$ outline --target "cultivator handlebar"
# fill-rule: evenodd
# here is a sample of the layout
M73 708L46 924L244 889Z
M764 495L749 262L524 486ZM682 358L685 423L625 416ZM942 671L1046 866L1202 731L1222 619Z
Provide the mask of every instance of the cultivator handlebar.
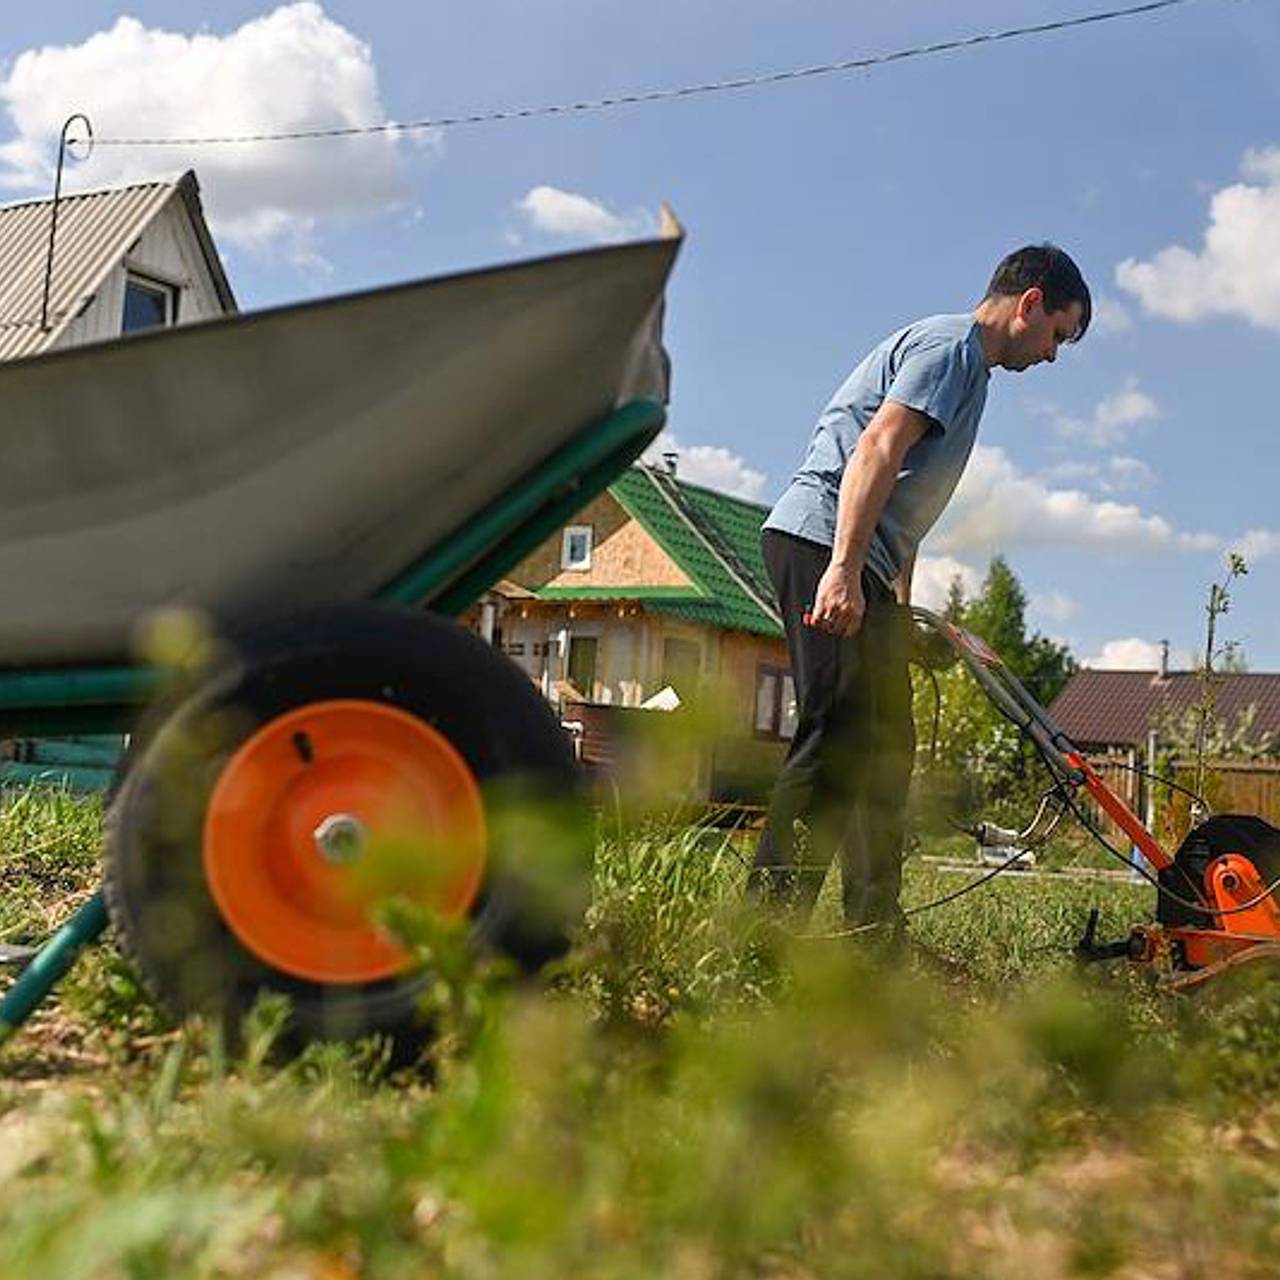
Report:
M1211 818L1193 828L1173 855L1167 852L1122 798L1111 789L1083 753L982 638L925 608L912 608L914 623L945 638L996 708L1034 743L1055 784L1021 839L1038 832L1047 801L1054 795L1111 854L1139 870L1158 890L1157 923L1135 926L1127 939L1109 944L1096 941L1098 912L1092 912L1075 954L1088 961L1123 959L1158 967L1169 990L1181 990L1198 984L1219 971L1257 959L1280 958L1280 910L1275 895L1280 886L1280 832L1258 818L1227 815ZM1154 871L1154 875L1115 848L1079 807L1076 797L1082 788Z
M925 608L912 607L914 622L944 637L998 710L1032 740L1058 786L1074 792L1083 787L1113 822L1126 834L1153 866L1160 870L1172 864L1171 858L1122 799L1110 789L1077 746L995 652L982 638Z

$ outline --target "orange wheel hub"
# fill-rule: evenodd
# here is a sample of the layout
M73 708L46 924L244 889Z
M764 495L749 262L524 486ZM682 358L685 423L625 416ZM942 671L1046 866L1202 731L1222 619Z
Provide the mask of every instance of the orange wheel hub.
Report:
M476 900L485 870L486 830L482 799L473 773L454 747L431 726L402 710L372 701L336 700L314 703L284 714L261 728L229 759L212 793L203 829L203 860L210 891L230 929L250 952L273 967L299 978L330 984L376 982L405 970L406 952L371 924L369 912L375 902L403 895L448 919L462 918Z

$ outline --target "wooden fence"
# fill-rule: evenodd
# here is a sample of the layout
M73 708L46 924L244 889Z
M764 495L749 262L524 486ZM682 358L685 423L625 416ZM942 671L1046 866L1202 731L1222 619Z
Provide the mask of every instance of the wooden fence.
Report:
M1214 812L1252 814L1280 827L1280 761L1206 761L1205 796ZM1141 819L1146 820L1148 787L1152 785L1134 771L1134 766L1145 767L1145 762L1136 751L1090 757L1091 762L1105 782ZM1190 800L1177 792L1168 801L1160 784L1154 784L1157 792L1157 817L1154 834L1171 852L1190 826ZM1173 763L1171 775L1180 785L1191 788L1195 785L1194 761L1178 760ZM1118 829L1107 820L1102 824L1109 836L1119 837ZM1094 817L1102 817L1092 805Z
M1280 761L1259 762L1226 762L1212 763L1207 766L1207 798L1216 812L1232 812L1250 814L1261 817L1280 827ZM1194 785L1194 765L1190 762L1177 762L1176 777L1183 785Z

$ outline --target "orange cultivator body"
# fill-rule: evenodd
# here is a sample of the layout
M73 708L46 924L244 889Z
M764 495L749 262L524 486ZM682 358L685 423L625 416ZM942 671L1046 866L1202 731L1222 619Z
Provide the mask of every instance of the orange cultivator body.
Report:
M1052 791L1063 811L1070 811L1110 853L1128 864L1129 858L1106 839L1076 802L1083 790L1122 833L1153 871L1143 872L1159 891L1155 922L1136 925L1125 940L1099 944L1096 940L1097 911L1092 914L1076 953L1089 962L1117 959L1154 967L1168 990L1187 990L1226 970L1263 959L1280 959L1280 830L1252 815L1213 815L1196 824L1171 856L993 651L978 637L924 609L912 610L917 623L940 634L958 654L998 710L1032 739L1055 782ZM1035 839L1035 823L1021 837Z

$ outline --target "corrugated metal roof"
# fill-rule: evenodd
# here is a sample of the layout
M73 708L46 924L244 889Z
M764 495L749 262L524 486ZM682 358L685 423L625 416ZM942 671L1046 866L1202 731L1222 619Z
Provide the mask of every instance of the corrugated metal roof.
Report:
M1162 678L1152 671L1115 671L1084 669L1073 675L1050 709L1051 715L1071 738L1082 745L1145 745L1149 731L1170 714L1177 716L1196 703L1201 695L1200 676L1193 672L1173 672ZM1214 680L1214 714L1231 726L1251 706L1257 707L1253 728L1256 734L1280 734L1280 673L1219 673Z
M618 584L610 586L549 586L540 588L531 594L539 599L551 601L562 600L578 601L649 600L684 600L700 598L700 588L695 584L684 586L661 585L657 586L635 586Z
M52 199L0 206L0 360L11 360L49 350L145 228L179 189L181 178L64 196L60 202L47 332L40 325Z

